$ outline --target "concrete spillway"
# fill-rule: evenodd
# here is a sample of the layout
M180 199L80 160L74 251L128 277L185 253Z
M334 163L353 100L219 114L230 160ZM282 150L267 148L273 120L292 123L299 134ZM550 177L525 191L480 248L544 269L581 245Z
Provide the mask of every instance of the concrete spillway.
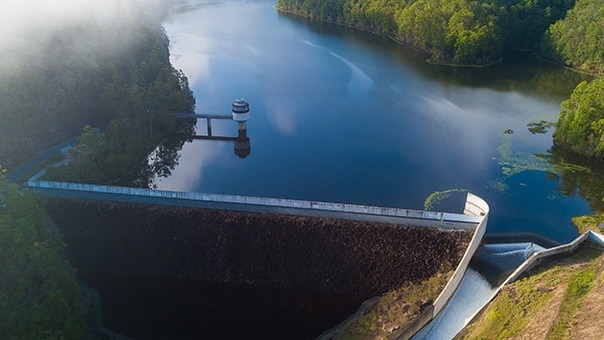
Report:
M468 324L471 320L496 294L499 288L497 284L493 285L489 280L476 270L470 268L466 272L460 285L441 313L430 323L414 336L414 340L425 339L451 339ZM480 247L475 256L482 262L502 273L509 273L525 262L532 254L546 249L534 243L511 243L509 244L487 244Z
M440 314L412 338L415 339L451 339L468 323L475 313L493 298L497 290L479 273L472 269L468 269L458 289Z

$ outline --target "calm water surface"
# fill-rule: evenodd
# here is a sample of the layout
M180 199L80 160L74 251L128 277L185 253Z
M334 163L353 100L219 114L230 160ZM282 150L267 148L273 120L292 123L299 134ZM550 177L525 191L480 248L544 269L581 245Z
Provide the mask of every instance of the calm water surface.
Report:
M502 64L486 68L456 68L427 64L425 55L390 41L346 28L314 22L277 12L273 0L196 2L175 12L165 24L172 43L172 63L187 74L196 97L198 113L230 113L230 105L235 98L244 97L251 107L248 135L251 140L251 154L242 160L233 153L233 143L195 140L184 145L177 167L168 178L156 179L158 189L279 197L422 209L430 193L452 189L468 190L486 199L492 207L488 233L528 232L565 242L577 235L570 221L571 216L589 213L589 205L578 196L564 196L557 191L558 180L548 175L549 165L534 154L547 153L552 143L551 133L531 134L526 125L531 122L557 120L560 103L578 81L577 76L535 59L529 54L509 55ZM463 195L458 194L434 207L439 210L461 211ZM236 136L235 123L213 121L213 134ZM205 121L199 120L198 133L205 133Z

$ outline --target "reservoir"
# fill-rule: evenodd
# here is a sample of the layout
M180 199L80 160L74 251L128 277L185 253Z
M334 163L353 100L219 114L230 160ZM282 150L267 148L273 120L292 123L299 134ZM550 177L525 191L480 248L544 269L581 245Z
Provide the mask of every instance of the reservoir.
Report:
M562 194L560 180L547 156L552 145L552 127L546 133L532 133L528 128L529 123L557 121L561 103L580 80L580 76L540 60L529 53L510 53L500 64L482 68L459 68L427 63L427 55L387 39L345 27L322 23L278 12L274 0L228 1L193 1L176 9L164 24L171 41L172 64L186 73L197 101L196 113L229 114L232 100L242 97L251 104L248 131L252 152L244 158L235 155L232 143L201 140L186 142L169 177L155 178L154 184L158 189L274 197L406 208L459 212L465 194L457 193L437 204L425 206L426 200L432 193L469 191L485 199L492 206L487 235L516 234L536 234L558 242L568 242L577 236L570 217L590 213L590 205L574 192ZM237 136L236 123L212 121L213 135ZM205 120L198 120L198 133L206 134Z

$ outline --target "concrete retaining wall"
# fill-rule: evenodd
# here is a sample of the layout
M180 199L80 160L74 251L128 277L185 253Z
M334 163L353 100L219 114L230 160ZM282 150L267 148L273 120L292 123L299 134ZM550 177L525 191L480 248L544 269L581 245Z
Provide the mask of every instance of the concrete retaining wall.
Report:
M597 246L604 248L604 235L590 231L587 231L569 243L550 248L540 251L534 253L513 272L510 275L497 289L493 297L495 297L503 287L515 281L523 274L538 265L546 261L562 256L570 255L586 242L589 242ZM468 322L473 319L491 302L487 301L472 317L468 319Z
M534 253L507 278L501 286L504 286L518 279L522 274L538 265L545 259L551 258L555 256L564 255L568 255L572 253L587 240L604 245L604 240L602 239L602 235L595 233L591 231L587 231L569 243L558 246Z

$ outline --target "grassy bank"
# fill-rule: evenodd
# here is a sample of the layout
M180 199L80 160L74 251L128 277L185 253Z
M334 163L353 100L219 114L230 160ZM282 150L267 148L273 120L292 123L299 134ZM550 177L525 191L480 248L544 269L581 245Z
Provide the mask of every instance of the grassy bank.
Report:
M604 278L602 251L587 247L571 257L554 261L529 272L525 277L505 287L479 316L457 336L457 339L582 339L601 339L604 334L604 325L599 324L593 317L604 310L602 293Z

